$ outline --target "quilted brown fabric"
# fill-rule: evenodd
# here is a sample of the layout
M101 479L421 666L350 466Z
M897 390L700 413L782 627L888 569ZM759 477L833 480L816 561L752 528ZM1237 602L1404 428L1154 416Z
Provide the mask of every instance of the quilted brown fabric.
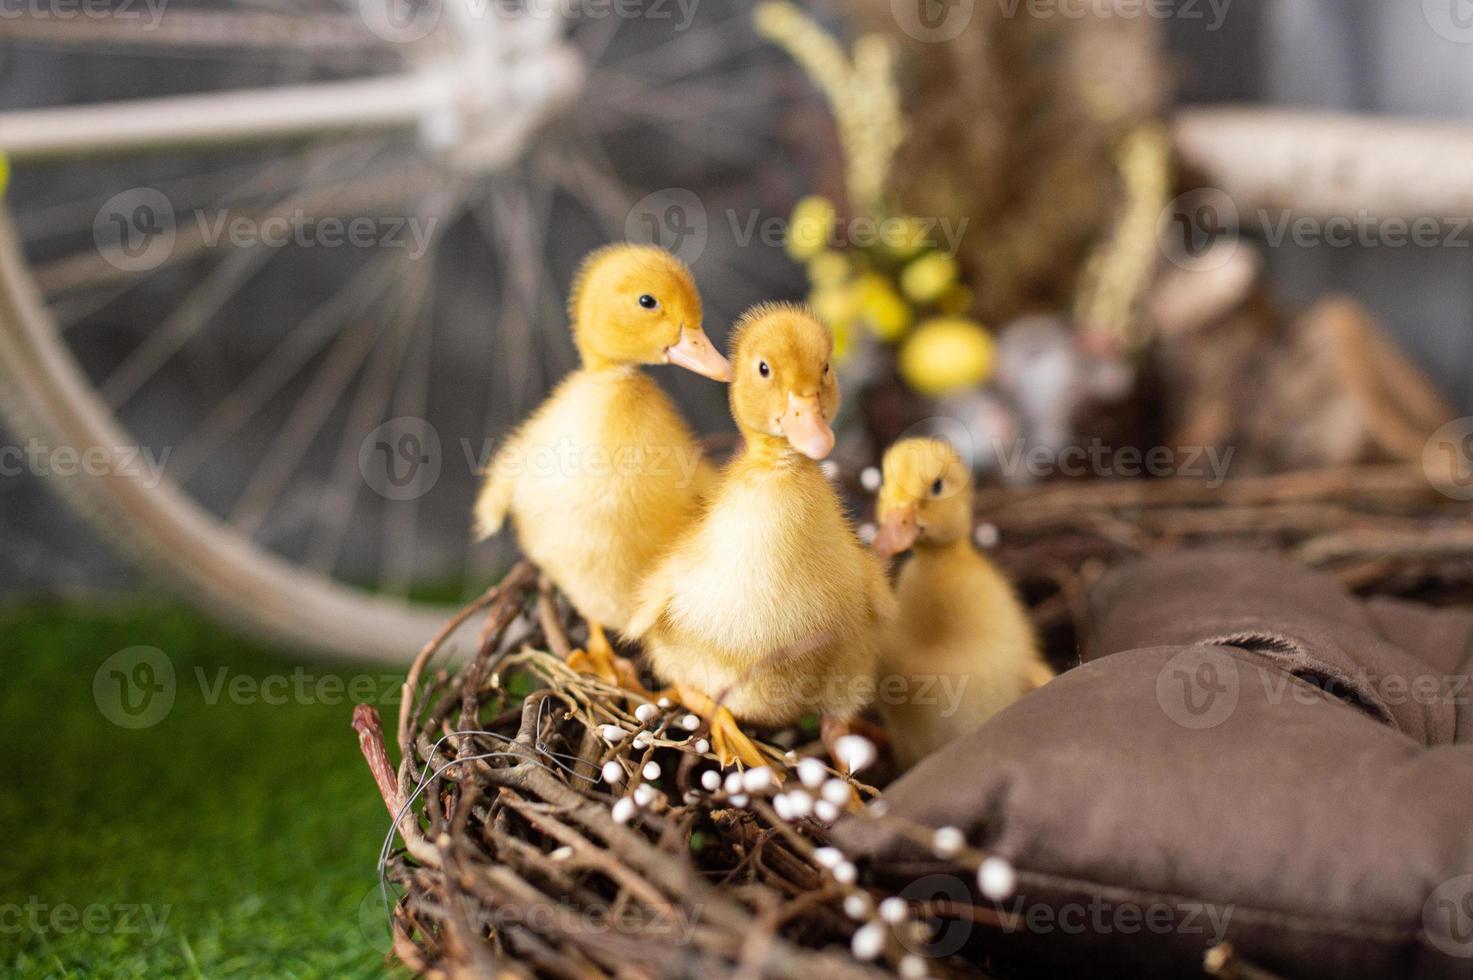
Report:
M1363 604L1326 578L1262 555L1216 553L1160 558L1115 572L1093 594L1094 628L1084 662L907 773L884 794L892 812L932 827L960 826L969 842L1010 859L1018 870L1019 892L997 906L1004 928L969 929L973 952L997 954L1042 975L1200 976L1203 953L1224 939L1253 962L1287 977L1473 977L1473 623L1473 611L1438 611L1383 599ZM943 882L956 868L867 823L837 827L838 844L887 880Z

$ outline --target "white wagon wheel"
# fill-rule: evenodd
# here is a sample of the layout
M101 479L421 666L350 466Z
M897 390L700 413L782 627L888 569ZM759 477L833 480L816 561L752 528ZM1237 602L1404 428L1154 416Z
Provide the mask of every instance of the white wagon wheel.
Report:
M211 358L210 330L241 322L232 312L275 252L258 241L228 248L210 240L209 222L176 220L192 192L216 195L209 212L245 214L258 230L297 211L350 216L394 213L480 233L497 259L499 305L492 324L511 363L500 368L513 393L494 421L515 417L566 364L566 354L547 350L530 325L560 312L544 242L525 240L551 213L555 195L571 199L611 237L623 236L631 198L598 138L573 126L554 152L542 152L544 131L576 100L584 118L620 119L692 154L773 152L743 126L774 116L768 70L742 5L676 33L614 58L622 23L581 23L475 0L451 2L427 22L380 20L378 7L308 15L169 9L150 30L123 20L66 24L18 19L0 24L0 40L27 46L106 48L173 62L201 51L308 63L301 84L0 112L0 147L17 169L0 221L0 410L18 440L70 460L96 453L97 466L48 467L53 481L98 528L205 609L256 634L335 655L404 660L446 619L443 607L411 599L408 589L426 567L417 547L418 502L364 491L364 431L397 416L426 417L427 377L437 269L390 252L323 273L332 288L289 320L244 379L221 377L217 400L192 406L160 436L139 430L130 410L175 358ZM122 357L88 346L88 318L161 280L177 304L148 319L144 337ZM252 151L254 146L279 156L204 174L193 167L98 207L133 162ZM81 199L37 207L22 186L41 187L58 166L64 173L104 171ZM376 540L379 587L344 580L341 563L346 542ZM490 581L496 557L472 552L452 574L460 594ZM311 461L332 458L325 473L295 495L295 516L273 534L271 519ZM235 499L200 494L196 481L203 466L233 466ZM161 445L174 451L161 474L126 456ZM393 426L381 432L386 464L407 433ZM261 424L256 417L286 400L298 396L282 421ZM93 225L84 248L55 228ZM322 452L323 429L339 422L340 443ZM346 76L320 82L321 67L347 63ZM254 424L268 435L243 448L240 433ZM676 102L661 87L678 81L689 90ZM250 470L238 457L257 452L260 465ZM163 236L170 247L139 260ZM143 233L141 251L127 248L134 232Z

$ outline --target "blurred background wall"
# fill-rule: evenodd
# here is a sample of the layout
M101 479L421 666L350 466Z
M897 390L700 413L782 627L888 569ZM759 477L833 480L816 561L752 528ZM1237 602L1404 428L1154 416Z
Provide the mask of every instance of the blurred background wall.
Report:
M1210 18L1167 20L1168 44L1176 59L1182 103L1254 102L1454 119L1473 117L1473 44L1446 39L1430 29L1420 0L1234 0L1218 30L1209 30ZM1348 292L1364 301L1465 412L1473 412L1473 248L1303 248L1287 244L1264 249L1278 294L1297 307L1331 291ZM115 587L135 582L135 574L33 475L0 478L0 594ZM109 71L106 77L84 71L63 74L23 56L5 58L3 106L144 94L151 89L147 81ZM800 296L801 280L775 248L762 264L771 271L763 288ZM717 334L757 287L749 281L730 296L715 296L707 308ZM721 425L722 400L704 391L681 400L708 428ZM589 243L574 235L561 264L569 269ZM724 261L718 245L697 271L720 269ZM744 193L738 180L728 189L734 201ZM637 147L624 164L640 167ZM656 174L648 186L670 183ZM1462 5L1467 0L1425 0Z

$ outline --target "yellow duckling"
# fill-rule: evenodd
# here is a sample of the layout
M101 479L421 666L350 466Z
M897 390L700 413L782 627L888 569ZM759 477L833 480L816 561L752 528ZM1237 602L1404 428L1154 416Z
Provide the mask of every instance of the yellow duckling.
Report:
M812 710L822 713L825 742L830 746L871 698L882 630L895 608L881 565L859 543L836 494L818 464L835 445L830 422L838 408L839 390L830 363L833 343L829 332L807 311L790 305L764 305L747 312L736 327L731 411L745 441L716 484L703 514L686 530L640 588L639 605L626 633L642 639L653 668L688 707L711 722L713 746L725 763L764 764L764 757L737 726L737 720L763 725L789 724Z
M589 650L569 662L613 680L634 681L629 665L614 657L601 626L624 629L633 611L634 586L694 515L715 474L675 406L639 365L673 363L719 381L730 381L730 365L702 330L702 305L690 271L674 256L656 247L613 244L586 257L572 285L569 312L582 367L570 374L501 448L489 468L475 508L476 529L483 538L497 533L511 515L522 550L559 586L590 624Z
M881 524L873 549L885 559L913 548L916 553L899 574L896 589L899 611L882 658L879 704L897 762L907 768L1055 676L1041 657L1037 635L1010 582L972 546L972 476L955 450L941 440L916 438L899 441L885 455L877 509Z

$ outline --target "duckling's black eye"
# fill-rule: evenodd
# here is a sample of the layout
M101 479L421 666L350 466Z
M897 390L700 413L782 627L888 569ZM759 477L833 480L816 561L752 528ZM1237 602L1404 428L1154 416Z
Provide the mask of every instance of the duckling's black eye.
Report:
M764 378L768 378L772 372L766 360L759 363L758 369L760 376Z
M931 495L939 497L943 491L943 478L937 478L931 486Z
M638 297L638 302L640 306L646 309L656 309L659 305L656 298L649 294L643 294Z
M823 375L826 376L829 374L830 368L830 364L826 362L823 367Z

